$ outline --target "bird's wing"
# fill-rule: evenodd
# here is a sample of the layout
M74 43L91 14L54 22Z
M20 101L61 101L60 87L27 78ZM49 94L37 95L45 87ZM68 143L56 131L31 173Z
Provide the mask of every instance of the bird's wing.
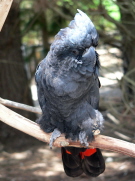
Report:
M38 66L36 70L35 76L35 80L37 85L38 92L37 90L38 94L38 98L41 109L43 110L45 107L46 99L45 101L44 89L42 83L42 75L44 71L43 72L44 67L45 59L41 61ZM45 74L44 75L45 77Z

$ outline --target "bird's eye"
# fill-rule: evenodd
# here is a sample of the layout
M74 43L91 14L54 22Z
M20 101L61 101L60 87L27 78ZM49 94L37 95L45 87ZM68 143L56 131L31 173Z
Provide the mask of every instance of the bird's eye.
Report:
M75 49L73 51L72 49L72 53L75 55L78 55L79 53L79 51Z

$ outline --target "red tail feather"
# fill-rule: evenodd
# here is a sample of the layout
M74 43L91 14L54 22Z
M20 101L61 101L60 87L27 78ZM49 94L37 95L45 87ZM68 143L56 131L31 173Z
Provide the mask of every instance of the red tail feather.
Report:
M79 154L82 160L83 158L84 160L85 156L90 156L96 152L97 152L96 148L92 149L91 147L90 149L86 149L84 152L80 152ZM72 154L70 151L66 150L67 155L68 154Z
M99 175L104 172L105 168L105 163L101 152L100 149L96 148L92 149L91 147L90 149L84 148L66 147L65 148L63 146L61 149L62 153L62 157L64 169L65 171L68 176L75 177L79 176L83 173L84 173L89 176L95 177Z
M90 156L96 152L97 152L96 148L92 149L86 149L86 151L82 152L80 152L81 159L84 159L86 155L87 156Z
M72 154L70 151L66 150L67 155L68 154Z

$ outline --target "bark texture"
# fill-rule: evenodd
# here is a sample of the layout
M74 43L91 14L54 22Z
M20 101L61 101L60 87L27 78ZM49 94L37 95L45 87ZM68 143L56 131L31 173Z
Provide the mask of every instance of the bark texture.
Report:
M30 89L28 85L28 81L24 65L21 48L21 37L20 28L19 9L19 5L15 0L12 5L9 13L0 35L0 97L11 100L30 105L33 105ZM13 134L17 131L15 131L8 127L2 124L0 124L0 137L3 138L7 138L7 136L15 135ZM15 111L28 118L35 120L36 118L35 114L20 110Z

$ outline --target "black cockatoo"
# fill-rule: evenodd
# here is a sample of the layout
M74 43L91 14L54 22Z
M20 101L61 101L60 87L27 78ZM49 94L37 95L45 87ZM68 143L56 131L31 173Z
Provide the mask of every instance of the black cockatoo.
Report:
M99 61L97 52L94 50L98 43L98 34L93 24L87 15L78 9L78 12L70 23L68 27L60 30L56 36L45 59L43 59L37 68L35 76L38 93L38 98L42 111L42 115L37 121L43 131L47 133L53 132L50 141L50 147L52 147L53 141L63 133L64 133L66 138L77 141L79 140L84 147L85 148L65 147L61 148L64 169L67 175L73 177L80 176L83 172L89 176L97 176L105 170L105 163L102 154L98 148L92 149L87 149L88 142L94 140L94 134L96 130L100 131L103 126L103 119L102 114L98 111L99 97L99 89L100 83L98 77Z

